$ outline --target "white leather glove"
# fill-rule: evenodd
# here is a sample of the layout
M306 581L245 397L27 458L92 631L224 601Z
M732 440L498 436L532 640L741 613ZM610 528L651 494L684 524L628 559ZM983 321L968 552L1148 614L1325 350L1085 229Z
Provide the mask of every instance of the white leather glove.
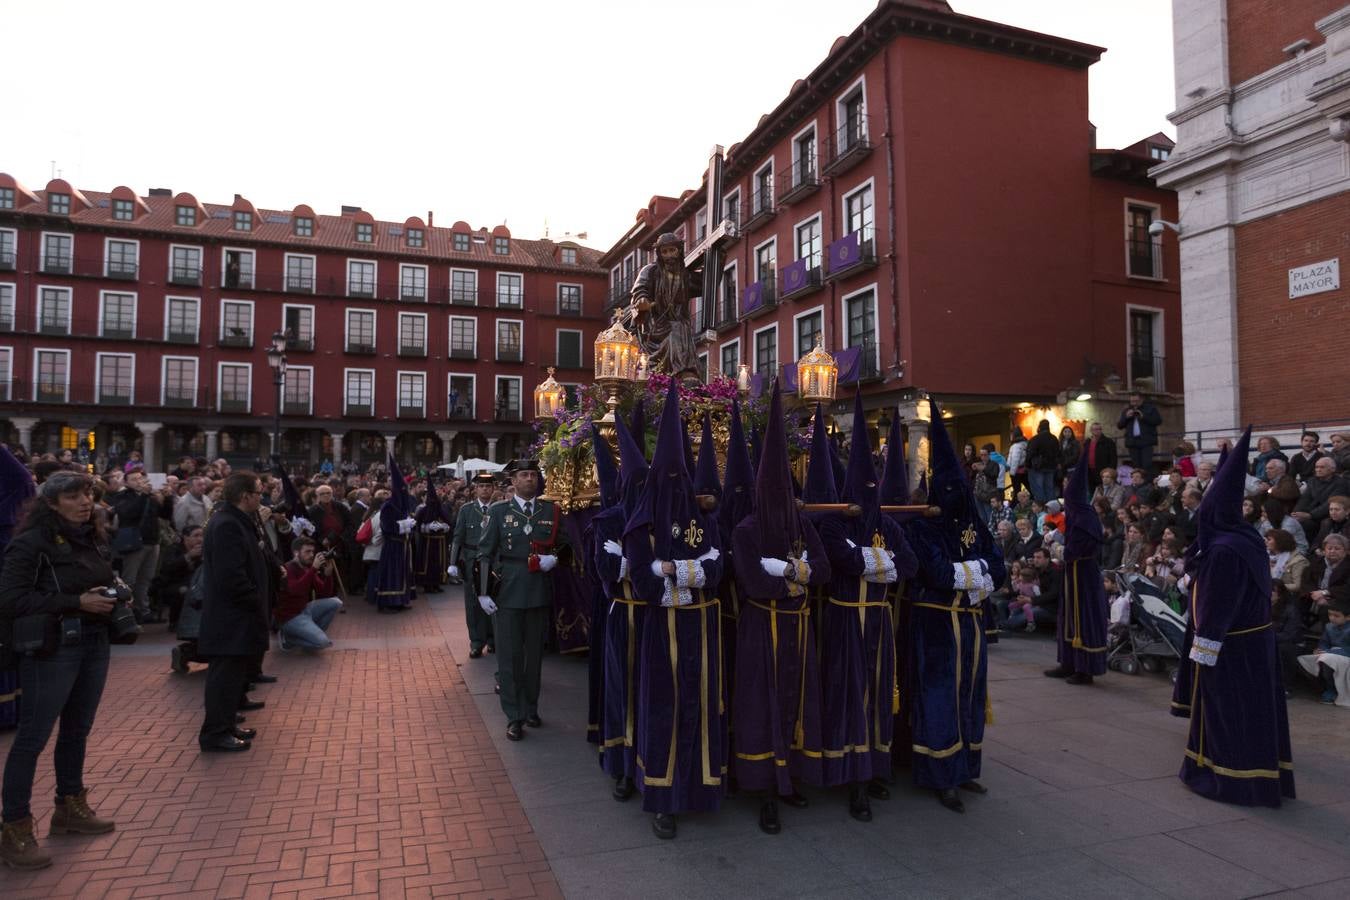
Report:
M710 561L715 561L720 558L720 551L715 546L709 548L709 550L699 557L697 558L699 562Z
M406 518L398 521L398 525L400 534L407 534L412 531L416 524L416 520L412 518Z
M664 573L663 568L664 561L660 560L653 560L650 566L652 573L659 578L667 578L668 576Z
M622 547L618 541L611 539L604 542L603 549L610 554L621 557L623 553Z
M458 566L452 565L447 568L447 573L450 577L455 578L461 577Z
M551 571L557 564L557 555L546 554L538 556L539 562L539 567L540 571L545 572Z
M497 611L497 605L490 596L482 595L477 599L484 612L490 615Z
M786 560L769 557L762 557L760 560L761 567L769 576L782 578L786 576L786 571L789 565Z
M846 542L850 549L857 549L857 544L850 539L846 539Z

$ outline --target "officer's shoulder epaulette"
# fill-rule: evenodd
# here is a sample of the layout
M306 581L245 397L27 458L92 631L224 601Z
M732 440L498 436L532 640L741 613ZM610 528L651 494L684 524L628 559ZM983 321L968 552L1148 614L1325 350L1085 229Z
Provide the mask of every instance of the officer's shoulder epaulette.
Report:
M511 502L509 499L504 499L495 501L489 505L489 510L495 509Z

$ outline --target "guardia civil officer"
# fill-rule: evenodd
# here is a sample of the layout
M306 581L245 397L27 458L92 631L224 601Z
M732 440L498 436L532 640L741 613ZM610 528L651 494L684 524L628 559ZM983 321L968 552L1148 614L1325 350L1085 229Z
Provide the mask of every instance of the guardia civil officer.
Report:
M453 578L463 577L466 621L470 643L470 658L480 658L485 648L489 653L494 652L492 617L479 605L479 574L477 560L477 551L488 522L488 515L495 487L495 478L491 473L481 472L472 479L474 498L460 507L454 527L448 574Z

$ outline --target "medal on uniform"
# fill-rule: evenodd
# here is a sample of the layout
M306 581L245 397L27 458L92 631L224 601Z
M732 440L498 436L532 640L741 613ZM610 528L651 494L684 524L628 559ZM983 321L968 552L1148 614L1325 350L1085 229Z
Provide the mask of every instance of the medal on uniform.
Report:
M527 522L524 526L522 530L525 535L530 535L532 532L532 524Z

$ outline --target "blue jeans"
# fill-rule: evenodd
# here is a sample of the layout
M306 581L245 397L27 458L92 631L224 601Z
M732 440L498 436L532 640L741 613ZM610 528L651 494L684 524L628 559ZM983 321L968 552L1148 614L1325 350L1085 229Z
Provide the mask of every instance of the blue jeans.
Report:
M1043 624L1056 625L1057 617L1056 612L1038 607L1032 606L1034 621L1039 625ZM1004 625L1007 630L1020 630L1026 627L1026 617L1021 610L1008 618Z
M312 600L300 614L280 625L280 637L285 641L287 648L296 647L303 649L325 649L333 644L326 634L326 630L339 610L343 607L342 601L336 597L330 597Z
M57 796L77 795L84 789L83 770L87 741L106 682L110 656L107 628L85 622L82 640L78 644L60 647L48 658L25 656L20 659L19 682L22 693L18 728L5 765L3 780L3 821L8 823L26 818L31 814L30 801L38 761L59 719L60 727L54 753Z
M1055 483L1055 470L1028 469L1030 489L1033 499L1041 503L1045 503L1056 498L1057 494Z

